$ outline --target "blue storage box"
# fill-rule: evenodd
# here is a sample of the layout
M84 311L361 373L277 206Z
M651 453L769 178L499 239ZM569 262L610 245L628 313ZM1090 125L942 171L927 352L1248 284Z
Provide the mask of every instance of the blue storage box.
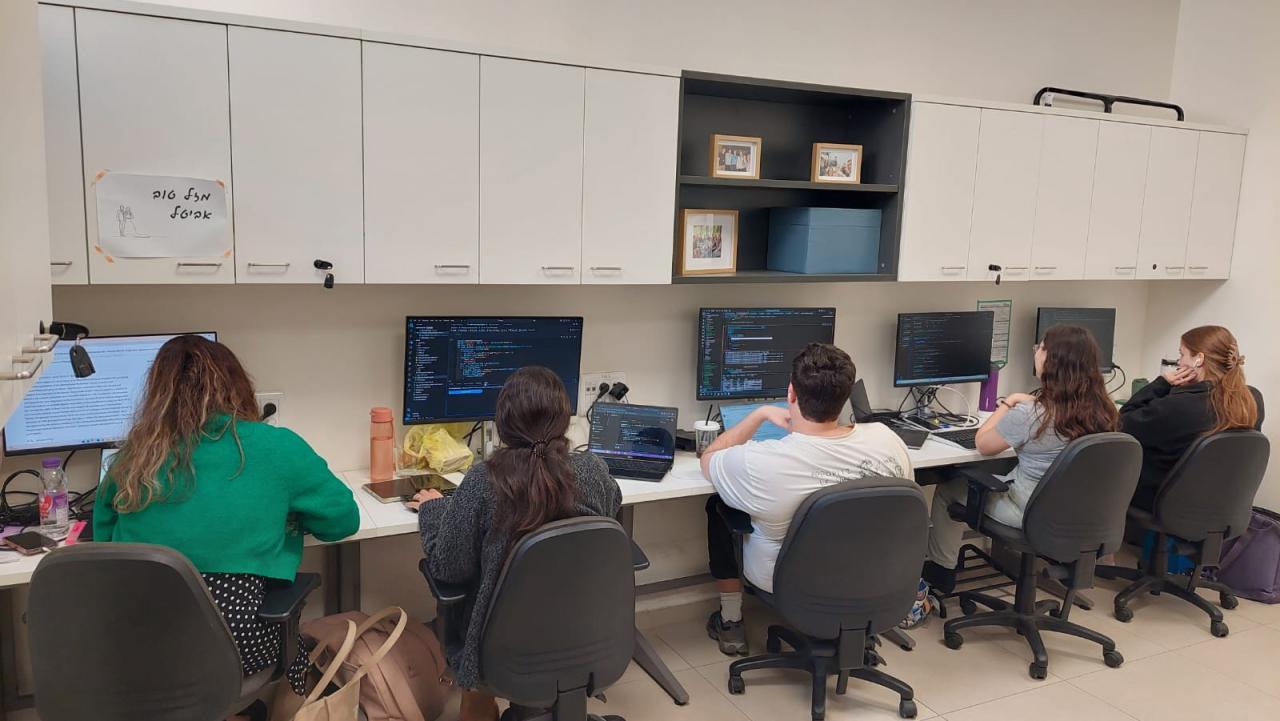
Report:
M770 214L770 225L768 241L767 268L771 270L810 274L843 273L878 273L881 218L881 211L877 209L816 208L772 208Z

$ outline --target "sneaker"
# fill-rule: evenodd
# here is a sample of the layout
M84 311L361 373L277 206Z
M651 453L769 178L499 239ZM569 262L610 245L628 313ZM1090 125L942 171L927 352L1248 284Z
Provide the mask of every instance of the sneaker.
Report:
M929 586L923 578L919 582L915 601L911 610L906 618L899 625L899 629L910 630L920 626L937 607Z
M716 611L709 618L706 626L709 637L718 641L720 651L727 655L747 655L748 647L746 638L745 627L742 621L732 622L723 621L720 612Z

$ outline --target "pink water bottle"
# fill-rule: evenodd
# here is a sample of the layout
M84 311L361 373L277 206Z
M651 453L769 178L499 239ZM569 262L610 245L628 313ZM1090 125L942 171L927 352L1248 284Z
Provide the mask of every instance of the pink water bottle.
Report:
M394 429L391 409L386 407L373 407L370 412L371 420L370 443L370 477L372 481L384 481L392 479L395 473L395 446Z

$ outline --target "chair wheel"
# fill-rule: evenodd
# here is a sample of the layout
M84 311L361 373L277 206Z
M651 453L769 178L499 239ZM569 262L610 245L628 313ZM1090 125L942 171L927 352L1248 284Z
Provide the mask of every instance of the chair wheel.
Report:
M745 681L739 676L730 676L727 684L729 693L735 695L740 695L745 693Z
M766 649L769 654L777 654L781 652L781 640L774 636L770 636L766 642Z
M1132 610L1124 606L1116 606L1114 610L1114 617L1118 620L1126 623L1131 621L1134 616Z
M1229 633L1229 627L1222 621L1212 621L1210 627L1211 635L1220 638L1226 637Z
M1031 678L1038 680L1043 680L1047 678L1047 666L1034 663L1029 665L1029 671Z
M1119 668L1124 663L1124 659L1121 653L1115 650L1105 651L1103 657L1106 665L1111 668Z
M971 599L962 597L959 604L962 614L966 616L970 616L976 613L977 609L977 604Z
M916 717L918 712L916 703L910 699L905 699L900 701L899 710L900 717L907 719L911 719Z
M1238 598L1233 594L1225 592L1221 592L1220 595L1219 604L1223 609L1230 610L1236 609L1239 605Z
M958 633L952 632L946 632L944 638L944 643L949 649L956 650L962 647L964 640L962 636Z

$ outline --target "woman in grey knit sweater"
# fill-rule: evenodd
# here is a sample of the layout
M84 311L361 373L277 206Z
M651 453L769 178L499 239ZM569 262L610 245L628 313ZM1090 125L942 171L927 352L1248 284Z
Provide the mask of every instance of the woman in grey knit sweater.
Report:
M553 520L588 515L614 517L620 509L621 493L603 461L590 453L570 456L567 432L571 414L570 400L560 379L545 367L527 367L511 375L497 397L496 427L503 446L489 460L472 467L455 493L448 499L443 499L431 490L418 494L420 534L432 577L448 583L469 585L473 590L456 620L466 628L462 644L444 648L457 685L464 689L461 721L493 721L499 717L495 697L477 690L479 679L479 651L483 622L509 549L520 537Z

